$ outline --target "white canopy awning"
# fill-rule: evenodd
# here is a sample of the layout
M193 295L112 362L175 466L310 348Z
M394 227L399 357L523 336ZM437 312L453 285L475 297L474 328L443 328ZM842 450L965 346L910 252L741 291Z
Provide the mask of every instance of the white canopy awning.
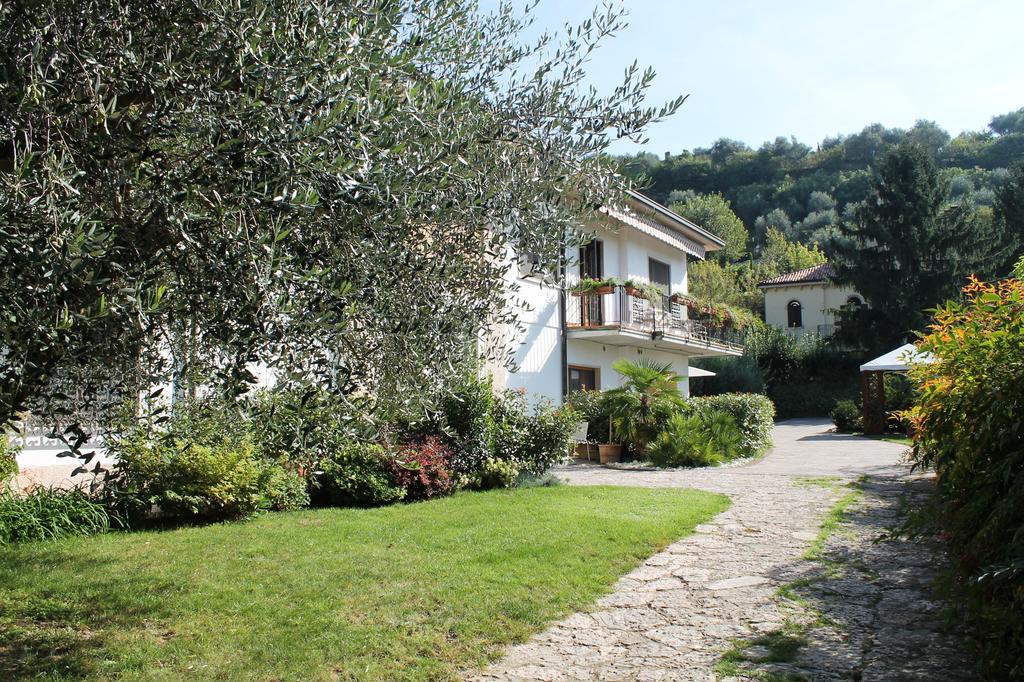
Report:
M703 377L711 377L716 376L716 373L696 367L688 367L688 378Z
M906 344L860 366L860 372L883 371L907 371L910 365L917 364L929 364L937 361L931 353L919 352L913 344Z

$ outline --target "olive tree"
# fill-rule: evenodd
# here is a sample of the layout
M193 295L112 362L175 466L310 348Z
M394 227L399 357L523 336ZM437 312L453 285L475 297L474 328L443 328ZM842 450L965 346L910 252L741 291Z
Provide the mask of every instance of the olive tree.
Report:
M131 391L170 380L239 394L254 382L254 367L266 367L283 381L318 385L343 395L375 396L394 405L430 395L461 366L488 325L514 323L504 282L512 243L554 268L566 241L576 239L589 212L624 188L602 152L617 138L639 139L647 124L676 110L681 99L653 109L642 103L654 73L631 65L619 86L604 94L583 86L588 55L623 24L620 11L603 8L578 27L526 41L532 8L485 11L465 0L190 0L14 0L0 5L0 290L0 422L45 398L88 400L102 386ZM75 390L53 390L58 378Z

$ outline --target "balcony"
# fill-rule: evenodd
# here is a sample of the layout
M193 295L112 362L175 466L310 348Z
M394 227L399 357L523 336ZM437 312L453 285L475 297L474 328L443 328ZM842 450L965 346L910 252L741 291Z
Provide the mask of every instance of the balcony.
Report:
M741 333L725 326L708 324L702 321L687 319L687 307L664 295L652 302L635 291L622 286L616 286L607 293L595 293L567 295L566 320L569 337L596 341L608 344L660 349L692 356L716 356L741 355L743 350Z

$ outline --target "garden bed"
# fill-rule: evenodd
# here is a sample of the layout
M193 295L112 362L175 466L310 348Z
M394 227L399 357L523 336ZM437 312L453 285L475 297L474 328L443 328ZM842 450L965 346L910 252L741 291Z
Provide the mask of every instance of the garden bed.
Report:
M484 665L506 644L521 641L553 620L590 606L618 577L728 506L724 496L687 490L560 486L459 494L446 499L369 510L326 509L264 515L247 522L155 532L120 533L12 546L0 551L0 676L180 678L187 675L226 679L443 679L456 677L460 670Z

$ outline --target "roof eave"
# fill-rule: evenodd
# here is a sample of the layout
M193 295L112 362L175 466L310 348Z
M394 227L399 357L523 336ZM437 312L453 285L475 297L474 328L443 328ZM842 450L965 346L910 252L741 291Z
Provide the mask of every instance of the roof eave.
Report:
M725 241L696 224L634 190L627 190L628 196L655 213L677 225L680 232L692 239L696 239L707 252L718 251L725 247ZM690 235L684 234L691 231Z
M796 282L774 283L759 283L756 287L762 289L773 288L779 288L810 285L824 284L828 284L832 283L832 280L826 279L819 279L817 280L809 280Z

